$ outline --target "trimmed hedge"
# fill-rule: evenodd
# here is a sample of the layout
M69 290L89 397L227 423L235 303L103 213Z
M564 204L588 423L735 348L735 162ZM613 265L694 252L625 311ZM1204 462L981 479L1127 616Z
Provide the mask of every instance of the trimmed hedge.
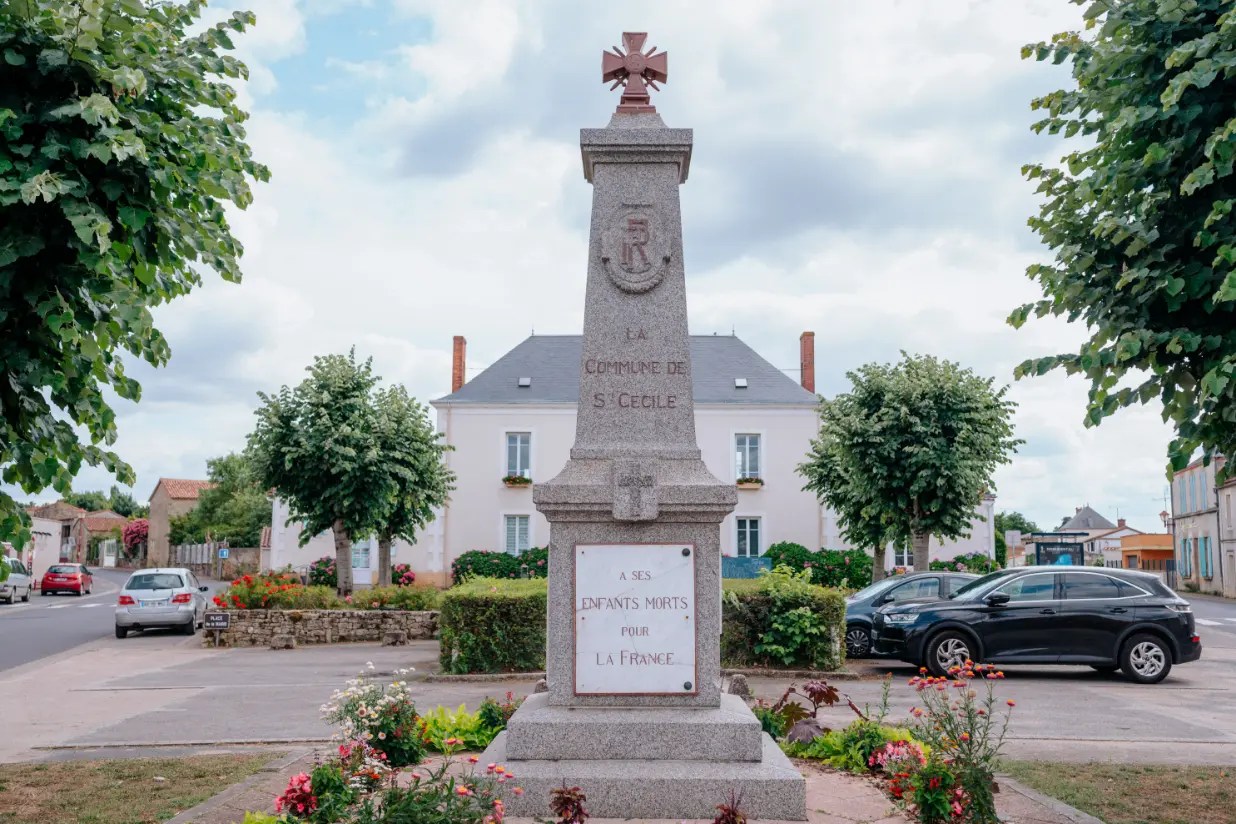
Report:
M514 579L527 578L546 578L548 573L548 548L532 548L518 556L503 552L474 550L464 553L452 562L452 581L459 583L478 577Z
M545 669L547 612L547 583L544 579L520 580L477 577L458 585L442 594L440 619L440 663L442 672L450 674L540 671Z
M982 575L999 569L1000 565L992 559L981 553L975 552L970 554L959 556L947 561L940 560L930 561L930 570L968 572Z
M861 549L841 550L822 549L814 552L801 545L790 542L778 542L769 547L763 556L770 559L774 568L784 565L796 571L811 570L811 582L817 586L856 590L861 589L872 583L872 557Z
M830 671L842 669L844 658L845 601L841 592L810 584L805 573L791 574L784 566L756 579L724 581L721 647L722 665L732 667L806 668Z
M843 666L845 605L841 593L816 586L782 572L755 579L723 580L724 597L721 654L723 666L789 667L835 670ZM451 674L543 671L545 664L547 612L547 583L544 579L522 580L475 578L442 593L440 619L440 661L442 672ZM807 613L795 612L789 634L807 627L800 645L786 641L786 624L777 625L777 617L805 608ZM789 662L768 649L770 644L792 653Z

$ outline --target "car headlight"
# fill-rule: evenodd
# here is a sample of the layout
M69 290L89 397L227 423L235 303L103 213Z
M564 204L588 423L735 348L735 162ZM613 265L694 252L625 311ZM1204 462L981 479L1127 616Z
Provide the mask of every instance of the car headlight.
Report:
M918 618L918 613L887 613L883 616L888 624L905 626L910 625L916 622Z
M1192 613L1191 606L1187 603L1170 603L1165 606L1170 610L1180 613Z

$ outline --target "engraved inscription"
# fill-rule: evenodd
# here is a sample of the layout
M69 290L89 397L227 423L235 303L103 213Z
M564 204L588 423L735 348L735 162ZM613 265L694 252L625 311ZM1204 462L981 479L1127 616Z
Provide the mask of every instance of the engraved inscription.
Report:
M631 216L626 219L626 228L620 248L620 267L629 274L642 274L648 271L652 265L647 249L650 238L648 218Z

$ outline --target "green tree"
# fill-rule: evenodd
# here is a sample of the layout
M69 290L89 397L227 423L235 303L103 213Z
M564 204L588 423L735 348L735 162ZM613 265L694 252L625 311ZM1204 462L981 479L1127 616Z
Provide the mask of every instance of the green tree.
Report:
M1024 534L1034 533L1040 531L1037 525L1022 514L1015 511L1003 511L995 515L995 529L998 535L1008 531L1018 531Z
M401 385L376 393L375 402L378 419L378 437L381 456L393 482L393 496L385 512L380 516L377 531L379 550L378 581L385 586L391 582L391 543L396 537L415 544L415 532L433 519L435 509L446 505L456 476L445 465L445 452L450 448L436 431L425 408L407 394Z
M878 548L874 576L883 576L882 547L889 542L912 541L915 569L928 570L930 536L949 541L967 535L981 495L995 488L991 476L998 465L1008 462L1019 441L1013 438L1011 418L1015 404L1005 398L1007 387L994 391L991 381L946 360L903 354L903 360L895 365L869 364L848 375L853 390L820 403L821 429L799 471L807 480L806 486L837 514L843 536L856 546Z
M214 485L200 490L197 507L183 515L172 519L169 540L172 545L213 541L225 542L234 547L259 547L262 528L271 525L272 507L248 457L243 454L232 453L208 460L208 478Z
M1083 16L1090 36L1071 31L1023 48L1023 56L1070 64L1076 88L1059 90L1033 100L1032 108L1047 113L1033 130L1077 139L1081 144L1054 167L1031 163L1022 171L1038 184L1044 203L1029 225L1055 253L1054 262L1031 265L1026 273L1043 288L1044 299L1015 309L1008 321L1017 328L1033 315L1053 315L1084 323L1090 335L1077 351L1026 361L1016 369L1017 376L1042 375L1056 368L1091 379L1086 426L1097 425L1120 408L1158 398L1176 433L1168 449L1169 471L1182 469L1200 446L1206 455L1236 453L1236 179L1232 176L1236 147L1236 10L1231 0L1102 0L1091 3Z
M71 505L92 512L105 510L109 508L110 500L99 490L86 490L81 492L71 492L64 496L62 500Z
M108 496L108 508L112 511L127 518L140 516L142 508L131 494L123 492L118 486L113 485Z
M150 308L190 292L207 269L239 282L241 246L230 233L225 204L244 208L252 201L248 179L267 180L268 170L251 159L234 90L225 81L248 76L244 64L223 52L233 48L228 31L243 32L255 19L242 11L197 33L204 1L144 3L140 0L6 0L0 3L0 365L0 460L4 481L33 494L50 487L66 496L82 464L101 465L127 485L134 481L133 470L108 448L118 435L106 389L127 400L139 401L140 385L126 374L121 349L158 367L168 362L170 347L154 325ZM29 518L10 495L0 492L0 539L22 544L29 538Z
M336 355L317 357L307 371L311 374L294 389L284 386L275 397L260 393L263 405L257 410L258 424L249 437L247 454L263 488L274 488L289 507L289 520L305 521L300 540L302 546L315 535L330 529L335 541L339 594L348 595L353 589L351 548L353 536L373 535L399 492L381 448L381 420L372 398L379 378L373 374L370 360L357 364L354 350L348 356Z

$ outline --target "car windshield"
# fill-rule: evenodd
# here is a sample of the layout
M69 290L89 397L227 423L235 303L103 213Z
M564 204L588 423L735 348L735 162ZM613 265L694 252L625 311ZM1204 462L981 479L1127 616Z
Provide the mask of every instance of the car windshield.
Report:
M951 594L949 599L963 599L971 596L978 591L982 590L990 584L1010 574L1013 570L1000 570L989 574L969 582Z
M896 583L905 579L897 576L893 576L874 583L859 591L850 596L851 601L857 601L864 600L876 595Z
M166 573L134 575L124 587L129 590L159 590L180 588L184 585L182 579L179 575Z
M47 570L53 574L71 574L78 573L79 571L78 567L71 565L54 565Z

